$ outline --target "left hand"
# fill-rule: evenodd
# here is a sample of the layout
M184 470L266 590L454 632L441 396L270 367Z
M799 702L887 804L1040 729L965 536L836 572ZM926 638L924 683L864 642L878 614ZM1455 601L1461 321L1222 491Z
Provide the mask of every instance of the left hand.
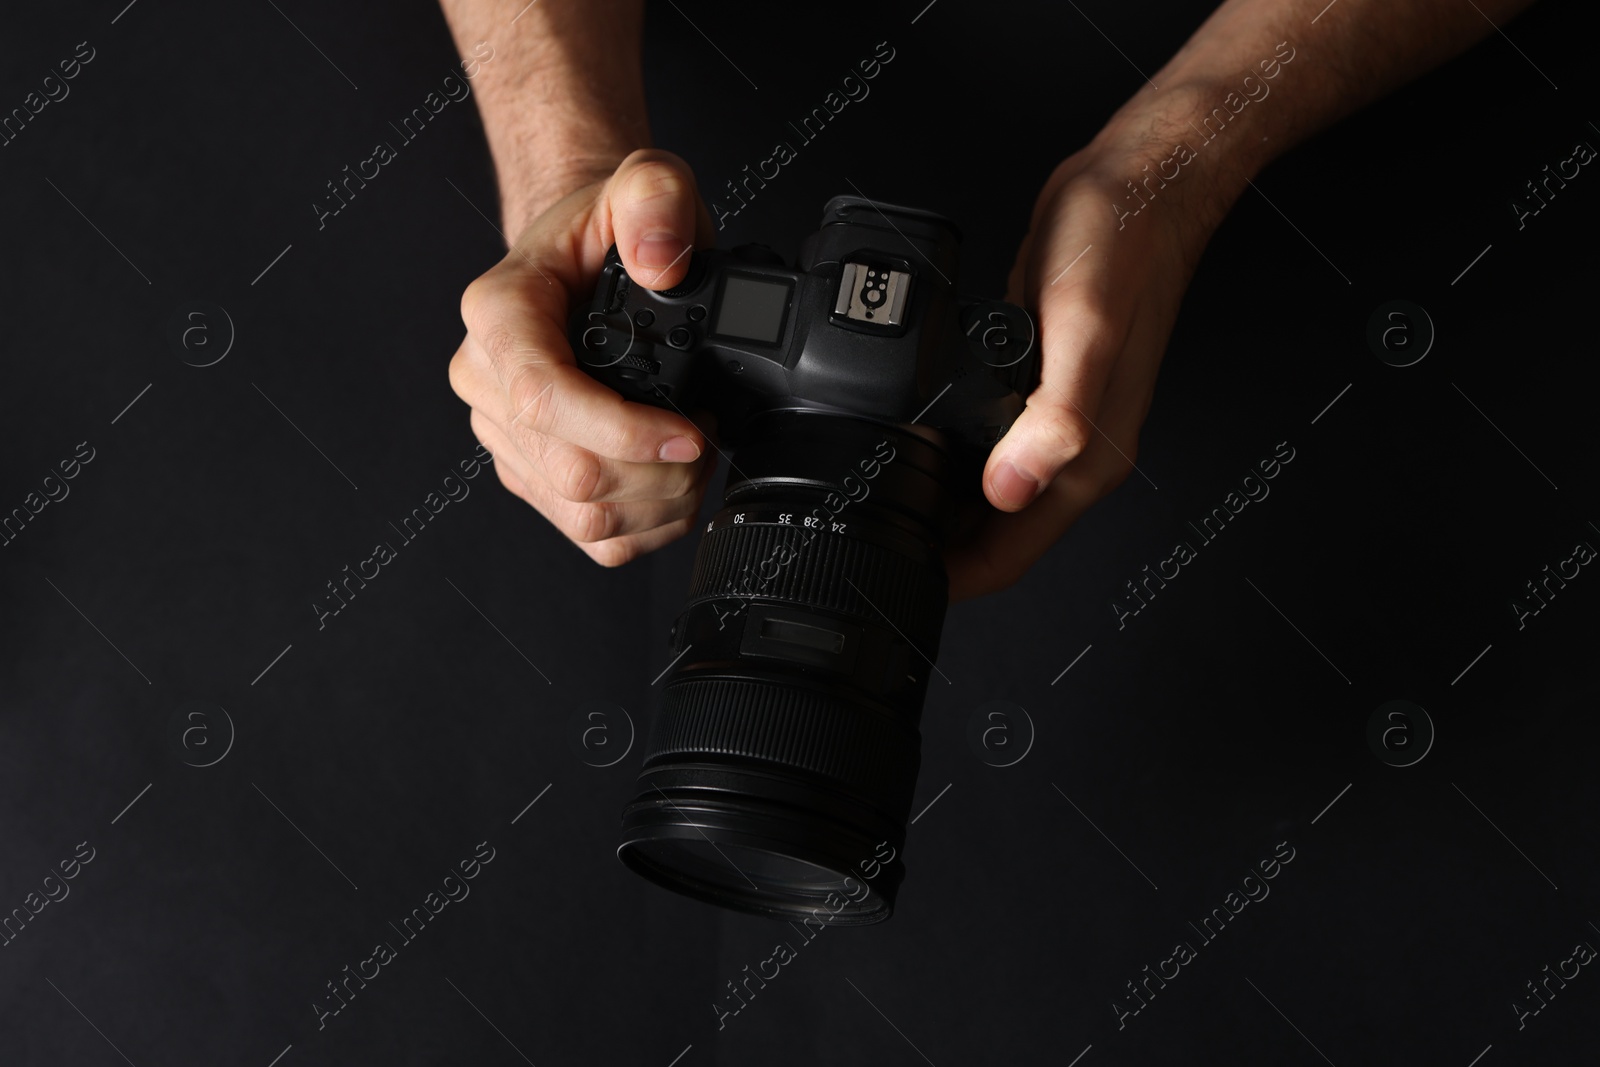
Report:
M1094 142L1058 165L1040 195L1010 278L1008 298L1034 311L1039 329L1041 380L1022 414L993 450L983 475L984 496L1000 513L988 509L956 538L946 556L952 601L1004 589L1023 575L1087 508L1116 488L1135 467L1139 432L1153 395L1157 371L1183 295L1203 248L1232 198L1217 196L1222 180L1199 169L1210 160L1194 159L1164 188L1151 181L1152 196L1140 182L1173 152L1171 140L1156 140L1145 125L1115 120ZM1148 202L1140 201L1125 183L1132 178Z

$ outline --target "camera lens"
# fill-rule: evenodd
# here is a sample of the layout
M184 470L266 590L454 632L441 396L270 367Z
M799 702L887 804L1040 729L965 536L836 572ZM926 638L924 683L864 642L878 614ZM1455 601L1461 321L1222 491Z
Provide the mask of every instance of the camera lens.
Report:
M900 858L920 757L918 721L948 601L938 531L947 505L951 458L941 446L905 428L816 412L786 411L759 419L734 457L723 506L700 543L688 602L674 629L674 662L646 750L638 793L624 811L620 858L636 872L679 892L729 908L785 919L840 924L869 924L889 917L904 870Z

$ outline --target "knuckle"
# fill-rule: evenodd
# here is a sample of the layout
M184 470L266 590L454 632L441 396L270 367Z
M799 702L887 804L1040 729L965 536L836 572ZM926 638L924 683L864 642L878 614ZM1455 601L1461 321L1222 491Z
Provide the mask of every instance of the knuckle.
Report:
M628 461L655 461L656 455L647 445L645 433L636 419L619 403L612 409L597 413L594 421L589 428L595 435L594 447L598 453L612 459Z
M656 454L646 446L645 435L638 423L624 415L620 415L615 418L608 439L612 456L625 459L654 460Z
M592 544L605 541L616 535L620 520L620 512L611 505L602 503L581 504L574 509L567 533L574 541L584 544Z
M608 568L618 567L637 557L639 550L636 544L627 538L615 538L593 544L585 544L580 546L596 563Z
M1053 347L1063 348L1069 359L1104 358L1120 344L1129 324L1100 296L1085 289L1065 287L1069 274L1060 286L1048 285L1045 289L1045 305L1041 310L1049 332L1053 334Z
M683 177L676 168L664 161L657 159L642 162L629 178L626 188L627 196L636 203L648 204L665 199L676 199L687 193L688 187Z
M1092 431L1087 419L1071 407L1059 406L1048 410L1038 429L1040 444L1052 455L1066 460L1081 454L1089 444Z
M467 364L468 358L466 346L464 343L453 356L448 366L448 375L450 386L457 397L466 402L471 403L468 392L471 387L472 379Z
M552 494L557 495L554 483L548 475L548 465L544 457L550 440L546 436L519 425L514 425L508 433L512 443L527 472L535 476L542 486L547 486Z
M503 432L518 455L536 469L542 468L546 443L545 436L532 428L523 420L512 420L506 424Z
M595 500L602 485L602 466L598 458L593 453L574 447L565 447L554 450L555 454L546 456L546 469L553 488L562 498L575 503L589 503Z
M512 370L507 387L507 396L511 405L511 424L516 427L542 432L549 423L554 392L554 382L545 380L536 371L533 362L521 362Z
M615 173L624 173L636 167L661 158L661 150L650 148L638 148L631 151L618 165Z
M687 169L680 158L674 154L660 149L637 149L624 159L617 172L622 177L621 192L632 202L646 202L663 197L675 197L687 192L691 187Z
M484 274L473 280L463 291L460 303L460 313L464 325L471 331L484 320L487 312L495 306L500 295L500 283L489 274Z
M459 303L459 314L464 326L470 328L476 316L477 310L483 298L482 284L483 280L481 276L467 285L463 290Z
M504 319L492 318L485 325L475 332L475 338L486 354L494 367L501 367L511 361L520 349L518 337Z

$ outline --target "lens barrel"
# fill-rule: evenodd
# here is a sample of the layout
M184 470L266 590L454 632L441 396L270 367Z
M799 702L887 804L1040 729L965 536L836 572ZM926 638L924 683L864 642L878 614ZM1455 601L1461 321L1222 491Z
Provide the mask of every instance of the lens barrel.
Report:
M620 857L631 869L668 888L724 907L791 920L861 925L889 918L904 870L900 857L920 760L918 723L948 601L939 541L953 462L944 448L911 429L813 411L784 411L762 415L733 459L723 506L700 541L688 602L673 630L674 662L647 746L636 798L624 809Z

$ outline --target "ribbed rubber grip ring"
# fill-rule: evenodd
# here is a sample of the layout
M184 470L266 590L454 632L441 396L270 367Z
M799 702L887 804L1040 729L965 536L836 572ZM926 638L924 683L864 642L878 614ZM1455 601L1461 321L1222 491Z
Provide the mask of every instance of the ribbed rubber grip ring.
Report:
M725 526L706 534L699 547L690 588L689 605L720 597L756 597L847 614L875 622L885 617L919 648L936 647L947 604L947 584L937 560L919 560L864 539L824 531L761 523Z
M915 728L842 699L791 684L732 678L701 677L675 682L668 687L645 753L644 771L663 764L702 758L766 762L784 769L811 772L901 818L909 804L920 761L920 737Z

